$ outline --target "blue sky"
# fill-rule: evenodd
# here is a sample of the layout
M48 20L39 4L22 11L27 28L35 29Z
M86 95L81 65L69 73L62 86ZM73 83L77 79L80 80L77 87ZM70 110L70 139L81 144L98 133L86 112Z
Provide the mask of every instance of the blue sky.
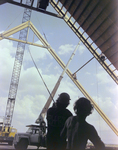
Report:
M26 125L30 124L34 124L44 105L49 96L49 94L46 89L34 65L28 52L28 46L30 50L39 70L43 77L46 84L51 92L63 70L61 68L46 49L33 46L26 45L22 68L21 71L19 85L16 99L12 125L18 129L18 132L24 132L27 130ZM116 84L106 72L99 64L96 59L94 59L89 63L77 73L77 78L80 83L89 94L104 112L115 126L118 128L118 121L117 117L118 113L118 87ZM32 11L31 21L41 34L45 33L48 42L65 64L66 64L79 40L77 36L73 32L62 19L57 18L47 15L38 12ZM0 43L0 66L1 70L0 77L0 109L0 116L4 116L5 114L6 107L9 89L13 67L14 62L14 58L17 47L17 42L6 40L2 40ZM0 33L10 29L22 23L24 8L19 7L9 4L0 5ZM88 117L87 120L90 123L94 125L104 143L111 144L118 144L118 139L114 132L110 128L95 110L94 110L93 114ZM73 104L77 99L83 95L66 74L65 74L63 78L60 86L54 98L54 101L61 92L66 92L70 94L71 100L70 104L68 108L74 115L73 108ZM70 71L73 73L77 70L89 60L93 57L83 44L81 43L74 57L69 66ZM29 41L33 41L33 35L30 31L29 37ZM56 13L49 4L47 10L52 11ZM40 41L34 36L34 41L40 44ZM17 34L13 35L14 38L18 38L19 34L18 32Z

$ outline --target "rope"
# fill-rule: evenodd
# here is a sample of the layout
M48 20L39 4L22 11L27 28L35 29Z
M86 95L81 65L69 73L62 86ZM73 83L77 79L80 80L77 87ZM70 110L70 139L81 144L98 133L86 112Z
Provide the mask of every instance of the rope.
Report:
M12 21L10 25L8 25L8 27L4 30L6 31L13 23L17 18L19 16L21 16L19 15L23 12L20 12L17 17Z
M73 76L75 74L80 70L86 65L93 59L95 58L93 57L88 61L81 67L74 73L73 72Z
M41 25L40 22L40 21L38 17L37 18L37 14L34 16L38 19L35 19L39 21L39 22L38 22L41 29L43 33L45 40L48 42L47 38Z
M97 77L98 71L97 60L96 62L96 78L97 90L97 97L98 107L99 105L99 92L98 89L99 91L98 86L98 78ZM100 115L98 116L99 124L99 130L101 136L101 134L100 121Z
M35 66L35 67L37 70L45 86L47 90L53 101L54 102L55 102L47 86L40 72L39 71L39 70L33 58L29 49L29 48L28 46L28 50L32 60Z

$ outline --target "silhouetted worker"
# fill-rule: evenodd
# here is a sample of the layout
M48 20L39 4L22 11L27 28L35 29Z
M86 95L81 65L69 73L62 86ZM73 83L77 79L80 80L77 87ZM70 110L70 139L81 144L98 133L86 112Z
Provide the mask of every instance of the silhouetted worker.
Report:
M47 150L55 150L60 149L61 144L60 141L60 134L62 129L63 129L65 121L66 121L68 117L72 116L72 113L67 109L65 108L69 105L70 97L67 93L61 93L56 101L56 102L52 107L48 109L47 114L47 123L48 127L47 134ZM65 149L66 145L66 141L62 143L64 144L62 148L64 147Z
M77 100L74 105L74 111L76 115L77 116L72 116L67 119L65 123L64 127L61 133L61 137L62 141L66 139L67 141L67 145L66 149L71 150L85 150L87 142L89 139L94 145L96 149L97 147L97 150L105 150L105 146L103 142L101 140L97 133L96 129L90 124L85 121L86 117L92 113L93 107L89 100L83 97Z

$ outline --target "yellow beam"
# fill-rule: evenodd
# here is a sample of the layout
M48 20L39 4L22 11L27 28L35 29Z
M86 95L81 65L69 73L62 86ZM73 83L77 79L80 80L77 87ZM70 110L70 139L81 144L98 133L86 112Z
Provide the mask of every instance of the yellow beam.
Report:
M48 48L43 45L38 44L26 41L25 41L18 39L14 39L16 38L2 36L2 39L0 40L5 39L6 39L14 41L23 43L31 45L36 46L43 48Z

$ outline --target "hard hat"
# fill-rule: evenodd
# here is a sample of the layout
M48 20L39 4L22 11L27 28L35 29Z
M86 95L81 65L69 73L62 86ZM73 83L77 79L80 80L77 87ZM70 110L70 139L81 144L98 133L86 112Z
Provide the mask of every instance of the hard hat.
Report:
M65 93L61 93L59 96L58 101L61 103L68 103L70 99L70 98L69 94Z

